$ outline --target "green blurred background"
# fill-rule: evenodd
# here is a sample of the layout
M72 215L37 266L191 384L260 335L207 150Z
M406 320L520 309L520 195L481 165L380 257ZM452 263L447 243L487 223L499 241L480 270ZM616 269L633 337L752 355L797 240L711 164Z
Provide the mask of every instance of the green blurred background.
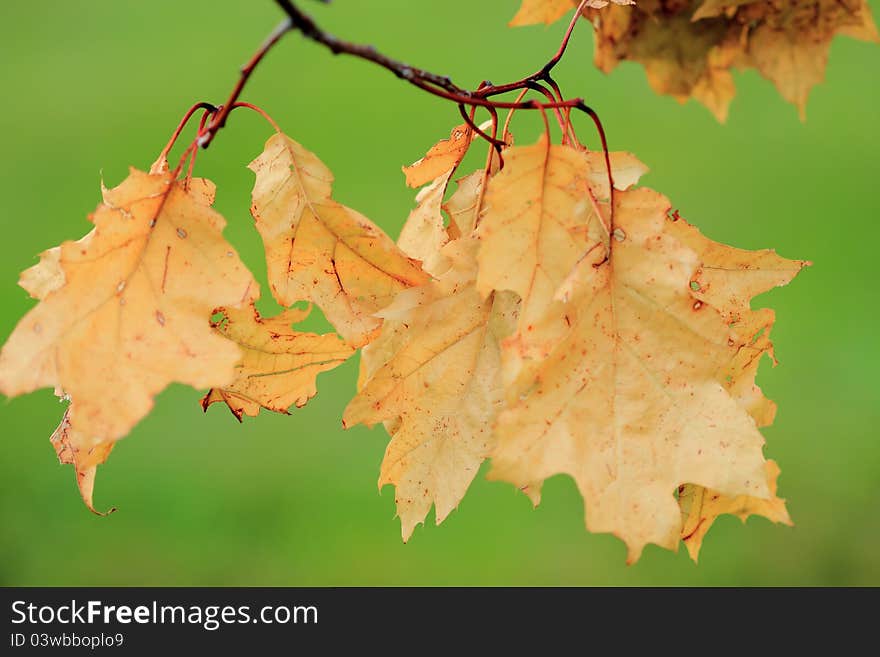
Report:
M649 547L638 564L626 568L623 543L584 531L581 501L570 479L552 478L537 511L511 486L478 478L462 504L439 528L430 517L407 545L401 544L391 488L379 495L375 483L387 438L381 428L341 431L340 416L355 387L356 361L320 377L318 397L289 417L266 414L241 426L220 406L202 415L198 392L172 385L98 473L97 505L120 507L109 519L92 516L78 498L72 469L58 464L48 439L63 410L49 389L0 404L4 459L0 465L0 585L343 585L474 584L723 585L880 584L880 435L877 248L880 237L880 47L842 38L833 43L826 81L812 92L806 124L756 72L739 73L729 123L721 127L703 107L654 95L639 65L625 65L606 78L591 66L591 29L582 23L557 77L568 95L584 95L603 117L613 149L634 151L652 168L644 183L662 191L711 238L745 248L775 247L782 255L815 261L795 282L758 300L778 309L774 336L781 367L762 366L758 383L781 406L775 425L766 429L767 453L782 465L780 485L797 527L723 517L711 529L698 567L686 555ZM87 232L86 214L98 203L100 179L117 184L130 166L149 167L185 109L196 100L223 102L242 64L281 16L271 0L54 0L38 3L3 2L0 12L2 158L0 172L0 334L4 339L33 303L15 282L43 249ZM399 171L458 122L456 107L411 88L371 64L341 58L292 34L263 62L244 97L266 108L288 133L318 153L336 174L336 196L396 235L414 201ZM508 29L519 0L337 0L329 7L303 3L331 30L475 87L485 77L499 84L534 70L555 50L565 26ZM270 132L258 116L240 112L198 161L197 172L218 182L217 206L230 222L226 233L261 280L266 280L260 244L248 212L252 174L245 168ZM537 116L520 116L515 129L522 143L536 131Z

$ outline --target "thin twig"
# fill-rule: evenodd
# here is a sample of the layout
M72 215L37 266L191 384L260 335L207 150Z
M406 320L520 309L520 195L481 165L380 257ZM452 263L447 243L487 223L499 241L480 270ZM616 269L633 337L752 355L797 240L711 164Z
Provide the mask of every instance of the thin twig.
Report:
M553 68L560 62L564 55L571 37L583 10L587 5L590 0L582 0L576 11L574 16L570 22L559 48L552 58L540 69L532 74L514 82L503 85L493 86L485 92L486 97L493 95L503 94L508 92L525 88L532 82L547 81Z
M449 77L413 67L384 55L373 46L344 41L322 30L309 15L303 12L290 0L274 0L288 16L294 28L298 30L307 38L325 46L335 54L346 54L370 61L390 71L400 78L419 86L429 85L457 96L469 96L470 92L454 84Z
M216 112L217 108L211 104L206 102L199 102L190 107L184 115L178 125L168 142L160 153L157 161L165 160L185 127L191 118L199 109L203 109L208 113Z
M580 98L542 103L536 101L520 102L505 102L490 100L491 96L525 88L544 79L563 56L581 10L589 0L582 0L578 13L569 26L559 50L547 64L535 73L515 82L499 86L483 85L479 90L467 90L454 83L448 76L440 75L412 66L384 55L373 46L345 41L322 30L311 17L298 8L292 0L275 0L291 21L292 29L298 30L307 38L323 45L335 54L345 54L372 62L389 71L398 77L427 92L462 105L502 109L533 109L546 110L564 108L575 108L584 101Z
M294 27L292 20L289 16L277 26L250 60L241 68L239 80L233 89L226 103L218 111L205 131L199 138L199 146L207 149L217 132L225 126L228 117L235 105L250 77L257 66L277 42L289 31Z
M273 128L277 133L281 133L282 131L278 123L263 109L253 104L246 102L239 102L234 103L231 107L232 109L243 108L247 108L261 115Z
M467 111L464 104L460 103L458 106L461 116L470 129L498 150L505 145L503 141L495 139L483 131L474 121ZM494 108L488 108L491 109L494 111ZM497 118L497 111L495 115Z

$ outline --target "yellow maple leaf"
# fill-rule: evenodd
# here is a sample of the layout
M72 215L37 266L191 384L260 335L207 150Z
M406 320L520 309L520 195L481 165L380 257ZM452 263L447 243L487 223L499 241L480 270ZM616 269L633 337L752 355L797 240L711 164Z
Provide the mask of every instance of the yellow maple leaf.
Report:
M437 239L431 241L442 253L431 261L444 264L435 270L436 279L426 285L401 292L390 306L380 313L384 321L379 337L362 350L362 366L358 393L345 410L344 425L384 423L391 437L382 465L378 487L393 483L403 539L407 540L434 504L438 525L457 506L493 445L491 423L504 397L500 371L500 341L512 330L518 303L515 296L504 292L484 298L475 289L477 241L470 234L441 244L442 225L433 224ZM450 201L459 206L469 206L478 214L480 185L460 187ZM410 221L422 221L411 215Z
M386 322L378 340L364 349L364 359L375 359L374 372L366 378L362 388L345 411L344 424L387 422L392 437L385 454L379 480L379 486L394 484L403 539L407 540L434 503L438 525L457 506L492 447L491 421L503 398L500 371L499 341L508 333L515 302L510 294L484 299L474 289L471 269L471 281L455 261L468 257L465 253L449 254L455 265L436 282L401 293L401 298L381 314ZM447 249L464 249L460 242L453 242Z
M242 361L237 365L235 380L221 388L213 388L201 401L205 410L214 402L224 402L240 421L243 415L256 416L261 408L286 414L291 406L302 407L317 393L316 380L318 374L334 368L343 363L354 353L354 349L334 334L321 335L296 331L291 326L302 321L308 316L310 309L290 309L270 318L261 317L255 307L251 306L239 309L218 309L222 317L212 324L218 333L241 347Z
M317 304L339 333L354 346L365 344L381 322L374 314L389 303L403 289L426 282L429 278L416 261L405 256L390 238L364 216L331 199L332 173L316 156L285 135L277 134L269 139L263 153L249 165L256 175L252 211L265 248L270 288L275 299L286 308L301 300L309 300Z
M750 412L722 382L733 361L751 371L755 358L740 364L737 354L750 353L754 324L743 312L752 294L773 279L773 285L788 281L806 262L785 261L785 273L767 274L768 252L749 253L715 244L715 261L729 264L735 271L711 268L705 246L676 214L670 215L668 199L650 190L638 189L617 193L611 239L594 236L554 294L572 322L545 359L521 370L507 390L506 406L496 424L497 443L490 477L527 487L532 500L540 499L540 482L562 472L573 477L584 499L587 527L594 532L611 532L628 544L628 561L635 561L648 542L675 549L681 532L681 516L674 492L683 484L695 484L729 497L771 498L762 451L763 439ZM528 208L533 186L523 177L509 191L511 207ZM511 252L525 252L537 234L533 231L510 232ZM540 176L541 152L520 147L520 157L532 161L532 176ZM516 347L505 341L504 350Z
M783 0L771 3L752 0L640 0L635 8L614 7L586 12L596 30L595 63L607 73L623 60L640 62L645 68L649 83L657 93L671 95L683 102L691 96L705 105L723 122L736 91L730 69L752 67L773 82L783 97L797 106L803 119L809 91L824 78L830 44L837 34L868 41L880 41L867 0Z
M39 263L23 273L19 283L40 302L18 324L0 353L0 391L11 397L43 387L53 387L72 403L53 439L61 461L75 465L79 490L91 510L95 468L106 459L114 442L122 437L151 410L154 396L174 381L203 388L230 382L240 353L235 345L211 332L209 320L214 307L245 304L258 294L258 286L222 234L226 221L211 208L214 188L210 182L198 178L187 183L173 180L164 166L147 173L135 170L116 188L103 190L103 201L90 217L95 228L79 241L68 242L44 252Z

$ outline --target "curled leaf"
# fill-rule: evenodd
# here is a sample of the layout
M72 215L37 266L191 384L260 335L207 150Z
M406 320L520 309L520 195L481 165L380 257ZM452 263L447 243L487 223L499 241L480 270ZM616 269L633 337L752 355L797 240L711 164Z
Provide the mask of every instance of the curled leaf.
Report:
M77 485L82 498L88 509L97 515L104 516L114 512L116 508L112 507L106 512L97 511L93 503L94 488L97 466L104 463L108 457L114 445L114 441L105 441L95 444L86 437L73 429L71 418L74 412L74 406L72 402L65 412L59 425L49 438L55 450L61 464L74 466Z
M354 349L334 334L320 335L293 330L292 326L305 319L310 310L290 309L274 317L264 318L252 307L237 309L218 309L222 317L212 324L216 332L241 347L242 359L237 366L234 380L225 386L211 389L201 402L204 409L216 402L224 402L239 421L245 415L255 417L261 408L286 414L291 406L302 407L317 393L316 380L318 374L332 369L343 363L354 353Z
M90 217L95 229L78 242L67 242L44 253L39 264L23 273L21 285L41 301L19 323L0 353L0 391L11 397L46 386L61 390L74 401L54 440L63 461L75 464L84 498L90 506L95 466L106 458L114 441L123 437L152 408L154 396L174 381L202 388L229 383L240 355L238 347L211 331L209 320L214 307L234 307L254 299L259 287L221 234L226 221L208 206L213 199L213 186L205 180L175 181L168 172L146 173L134 170L117 188L103 190L104 200Z
M303 299L316 303L343 338L355 346L365 344L381 323L374 313L390 303L398 291L426 282L429 277L421 269L418 262L405 256L390 238L364 216L331 199L332 174L316 156L285 135L277 134L268 140L264 152L249 166L256 174L252 211L265 248L270 288L275 299L286 308Z
M679 493L679 503L682 515L681 537L687 548L690 556L696 562L705 536L717 517L723 514L734 514L744 522L753 514L764 516L773 522L789 525L793 525L785 506L785 500L776 496L778 477L781 471L775 461L768 460L765 465L769 498L765 499L743 495L730 497L716 491L697 486L681 486Z
M453 128L448 139L442 140L432 146L425 156L412 164L401 168L406 176L407 185L415 189L455 169L464 157L470 145L473 133L467 125L463 124Z

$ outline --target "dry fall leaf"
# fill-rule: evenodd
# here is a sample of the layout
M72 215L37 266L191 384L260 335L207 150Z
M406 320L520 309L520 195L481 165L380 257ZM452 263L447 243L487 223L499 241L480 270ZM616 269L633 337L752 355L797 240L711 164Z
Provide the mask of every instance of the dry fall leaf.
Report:
M429 278L415 261L405 256L390 238L364 216L331 199L332 173L316 156L285 135L279 133L269 139L262 154L249 165L256 175L252 211L265 248L270 287L274 298L286 308L303 299L316 303L343 338L355 346L365 344L381 323L374 313L389 304L397 293L408 287L426 282Z
M214 388L203 398L202 405L205 410L214 402L224 402L240 421L244 415L256 416L261 408L286 414L291 406L301 407L317 393L316 380L318 374L334 368L343 363L354 353L354 349L334 334L321 335L293 330L292 326L302 321L308 316L310 309L290 309L270 318L262 318L254 306L237 309L219 309L222 317L212 324L218 333L241 348L243 360L237 365L235 380L221 388Z
M765 314L746 315L749 299L757 292L788 281L806 263L781 259L770 252L745 252L709 242L670 210L669 201L652 190L636 189L617 193L610 240L596 219L580 241L580 255L554 293L571 323L546 357L523 369L507 390L506 405L498 417L491 477L527 487L532 500L540 499L540 482L557 473L572 475L584 499L587 527L594 532L611 532L627 543L629 562L635 561L648 542L675 549L682 531L682 518L674 493L682 484L696 484L730 498L742 496L766 500L773 496L766 478L762 436L744 402L747 377L725 374L735 364L752 376L762 349L754 349L756 318L773 323ZM523 160L523 178L508 188L509 216L534 206L534 187L526 177L543 178L542 151L522 146L508 153L508 162ZM543 268L554 251L534 260L538 231L510 231L510 253L526 253ZM554 205L552 220L562 227L571 207ZM519 357L523 345L508 339L502 349ZM499 278L495 289L523 289L509 286L510 278ZM766 272L771 261L785 271ZM542 316L534 316L531 326L542 327ZM488 255L490 271L499 265ZM559 309L548 308L554 319ZM738 386L735 393L724 386Z
M736 93L731 68L754 68L775 84L783 98L797 106L803 118L810 89L823 80L831 42L839 34L867 41L880 41L867 0L780 0L776 2L761 0L639 0L635 7L613 6L584 12L593 23L596 33L595 64L605 72L610 72L620 61L637 61L645 67L649 83L657 93L670 95L682 102L691 97L705 105L721 122L726 119L730 102ZM528 22L551 21L561 14L562 1L532 3L543 10L533 12Z
M454 170L464 157L470 145L473 133L466 123L453 128L448 139L442 140L432 146L425 156L412 164L401 168L405 174L407 185L413 188L417 188Z
M456 508L493 445L491 423L504 395L500 375L500 342L513 328L518 302L514 295L503 293L482 298L475 289L477 243L472 234L473 222L458 239L450 240L440 209L443 193L453 169L442 173L419 197L420 205L410 216L401 234L401 246L411 255L433 265L428 269L437 278L428 284L401 292L390 306L381 312L384 322L378 339L363 349L359 391L344 414L344 425L384 423L391 437L380 471L379 488L391 483L396 489L396 503L403 539L407 541L416 525L423 522L433 503L438 525ZM482 171L465 178L448 203L454 208L468 208L473 215L478 214L481 196ZM421 239L405 240L405 236L419 234Z
M392 436L382 464L379 485L392 484L396 487L396 501L403 539L408 540L415 526L423 521L433 503L439 525L458 504L492 447L491 421L504 396L500 376L499 341L509 333L516 306L514 296L504 293L484 299L474 289L476 243L467 237L443 247L452 267L434 282L401 293L392 305L381 313L385 321L379 339L362 350L367 372L359 392L345 411L344 425L386 423Z
M21 320L0 353L0 391L11 397L43 387L54 387L72 403L53 440L63 462L74 462L83 496L90 508L95 466L104 461L114 441L123 437L151 409L154 396L174 381L202 389L230 382L240 353L237 346L212 332L208 321L214 307L245 304L258 293L258 287L232 247L221 237L225 220L209 206L213 199L213 185L205 180L173 181L166 167L146 173L135 170L118 187L103 190L103 201L90 217L95 228L81 240L67 243L43 253L39 264L23 273L20 284L40 302Z

